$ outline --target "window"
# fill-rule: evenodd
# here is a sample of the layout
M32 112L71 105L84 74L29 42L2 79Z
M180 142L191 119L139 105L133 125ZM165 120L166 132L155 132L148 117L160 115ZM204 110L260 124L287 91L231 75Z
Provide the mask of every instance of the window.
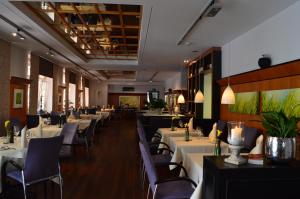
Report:
M31 52L29 51L27 55L27 69L26 73L27 79L30 79L31 73ZM28 84L27 89L27 111L29 114L30 102L30 84Z
M65 85L66 83L66 72L65 68L63 68L62 79L62 84Z
M89 107L89 88L87 87L86 86L84 91L85 93L85 106L88 107Z
M76 105L75 107L76 92L76 84L70 83L69 84L69 108L74 107L75 109Z
M65 110L66 112L66 90L64 87L63 92L62 99L62 103L63 107L62 107L64 112Z
M38 95L39 99L38 100L38 111L42 109L43 111L50 112L52 111L52 107L53 89L53 80L52 78L41 75L39 75L38 91Z

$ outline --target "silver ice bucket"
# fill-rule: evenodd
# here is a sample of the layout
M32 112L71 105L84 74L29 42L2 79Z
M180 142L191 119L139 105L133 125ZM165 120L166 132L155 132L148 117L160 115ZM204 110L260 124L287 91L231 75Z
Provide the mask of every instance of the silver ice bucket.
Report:
M266 140L265 147L265 154L267 158L275 162L282 163L287 162L295 158L296 146L296 138L286 138L274 137L268 136Z

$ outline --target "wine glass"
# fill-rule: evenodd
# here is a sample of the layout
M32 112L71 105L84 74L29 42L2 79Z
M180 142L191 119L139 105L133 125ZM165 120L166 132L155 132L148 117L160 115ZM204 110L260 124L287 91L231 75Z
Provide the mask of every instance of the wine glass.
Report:
M203 137L204 135L203 136L203 131L201 127L199 126L197 126L196 129L196 133L197 133L199 137Z
M182 119L181 121L180 119L178 123L179 127L183 128L184 126Z

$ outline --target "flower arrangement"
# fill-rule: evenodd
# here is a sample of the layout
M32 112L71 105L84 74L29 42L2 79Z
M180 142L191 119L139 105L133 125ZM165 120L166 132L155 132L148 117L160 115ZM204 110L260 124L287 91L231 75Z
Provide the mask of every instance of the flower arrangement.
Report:
M173 116L171 122L171 131L174 131L175 129L174 125L174 121L175 119L179 119L181 117L177 116Z
M14 141L14 132L13 134L12 129L11 122L8 120L6 120L4 124L6 131L7 139L7 143L13 143Z
M189 141L190 139L189 130L188 123L186 123L184 124L185 130L185 141Z
M221 143L220 136L221 136L223 132L221 130L217 130L216 141L215 145L214 154L216 156L220 156L221 154Z

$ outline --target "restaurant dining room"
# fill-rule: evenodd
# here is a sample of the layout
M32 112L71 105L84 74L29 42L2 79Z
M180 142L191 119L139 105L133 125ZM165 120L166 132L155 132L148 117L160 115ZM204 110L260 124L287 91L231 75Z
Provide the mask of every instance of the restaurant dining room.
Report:
M0 0L0 199L211 199L300 199L300 27L300 0L113 0Z

